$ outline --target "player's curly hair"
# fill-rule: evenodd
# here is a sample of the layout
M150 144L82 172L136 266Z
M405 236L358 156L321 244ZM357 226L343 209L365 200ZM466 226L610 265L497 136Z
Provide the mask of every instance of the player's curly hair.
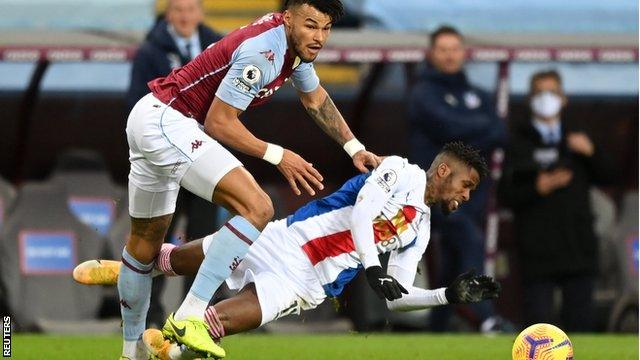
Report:
M289 9L293 7L301 5L306 4L311 6L330 17L333 23L335 23L341 19L344 15L344 10L342 2L339 0L286 0L284 5L284 9Z
M469 166L473 167L478 173L481 179L487 176L489 172L488 167L484 159L480 154L479 150L460 141L446 143L440 153L452 156Z

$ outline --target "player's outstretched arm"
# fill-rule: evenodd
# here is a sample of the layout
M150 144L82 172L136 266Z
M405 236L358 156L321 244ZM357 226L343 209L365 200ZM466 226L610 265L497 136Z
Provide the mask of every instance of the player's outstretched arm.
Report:
M293 190L297 195L301 195L300 186L311 195L315 195L315 189L323 190L322 181L323 177L311 164L294 152L276 145L268 143L255 137L242 123L239 119L240 110L215 97L205 119L205 130L207 134L224 144L234 149L251 156L263 159L277 166L279 170L285 177Z
M463 304L474 303L489 299L493 299L498 297L500 290L500 284L490 277L482 275L478 276L474 275L471 271L458 276L449 287L430 290L411 286L408 279L413 277L410 272L399 267L395 266L389 268L389 274L395 276L408 289L408 293L401 298L393 301L387 301L387 306L390 310L397 311L408 311L419 310L441 305L452 304Z
M298 93L303 104L308 113L320 128L333 139L341 145L353 160L354 165L359 171L364 172L368 171L367 167L375 168L380 164L381 160L378 156L366 150L364 146L355 137L344 119L327 92L320 84L316 89L307 93L299 91Z

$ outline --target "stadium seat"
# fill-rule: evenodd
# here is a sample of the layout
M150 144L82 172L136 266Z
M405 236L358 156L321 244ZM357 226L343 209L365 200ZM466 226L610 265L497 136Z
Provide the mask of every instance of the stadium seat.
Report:
M638 278L639 280L638 267L638 191L629 192L624 196L620 213L620 219L613 232L612 238L615 243L618 263L619 285L619 291L609 319L608 327L607 331L620 332L629 332L636 333L638 328Z
M11 214L7 219L1 234L3 240L0 244L0 278L7 292L6 296L9 309L20 329L37 330L41 328L40 323L46 321L64 322L93 319L101 302L102 289L98 287L87 287L75 283L71 275L74 267L81 261L99 257L105 245L105 239L76 219L67 206L67 196L61 184L25 184L20 191Z
M615 229L617 213L614 201L605 193L597 188L593 187L590 191L591 206L594 217L594 230L595 234L598 239L600 256L599 257L599 276L596 291L603 290L608 290L615 287L617 282L617 274L615 270L617 266L617 260L616 245L612 235ZM611 293L611 291L605 291L602 293ZM607 296L611 297L616 296L612 294ZM598 297L602 298L603 294Z
M106 172L61 172L55 174L51 179L52 182L59 184L64 187L68 197L67 202L70 210L81 221L102 236L106 237L119 214L126 212L126 207L127 203L124 189L121 188L112 183Z
M115 221L121 213L127 212L127 198L125 189L113 183L104 163L102 156L94 151L84 150L70 150L59 156L56 167L49 182L60 185L64 188L67 195L67 204L72 213L82 222L103 237L107 237ZM104 257L113 257L113 253L105 253ZM120 250L114 255L119 255Z

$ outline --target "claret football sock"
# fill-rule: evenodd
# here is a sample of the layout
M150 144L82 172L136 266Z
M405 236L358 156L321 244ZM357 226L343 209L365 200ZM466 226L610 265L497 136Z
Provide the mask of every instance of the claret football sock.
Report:
M258 238L260 231L244 218L240 216L235 216L222 226L219 231L206 237L204 242L210 242L203 261L190 290L182 304L175 314L175 320L183 320L191 316L196 316L204 319L204 312L215 291L239 264L245 256L251 244Z

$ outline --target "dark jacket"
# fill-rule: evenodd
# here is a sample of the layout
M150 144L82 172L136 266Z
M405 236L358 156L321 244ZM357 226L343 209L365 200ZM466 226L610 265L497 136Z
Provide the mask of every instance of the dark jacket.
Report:
M134 106L136 102L150 91L147 85L148 82L156 78L168 75L173 68L185 65L190 60L183 56L167 29L167 23L164 19L157 22L156 24L147 35L145 40L139 48L134 58L133 62L130 85L127 95L127 104L130 110ZM206 49L210 44L219 40L223 37L211 29L202 24L198 26L199 36L202 50Z
M538 279L568 275L593 275L597 272L598 247L593 228L593 215L591 209L589 189L592 184L604 184L608 182L610 174L609 165L601 151L596 148L592 156L588 157L572 152L567 148L566 139L569 130L562 124L562 141L556 145L545 145L540 134L529 121L522 121L515 124L510 144L506 153L503 175L499 188L499 197L502 202L513 210L515 217L515 234L519 252L519 263L522 267L524 280ZM539 195L536 189L536 180L540 170L551 170L558 167L564 167L573 171L573 178L567 187L556 190L545 197Z
M410 93L408 108L410 131L410 160L426 170L446 142L459 140L480 149L487 160L494 149L504 144L506 140L506 125L497 115L494 103L488 94L469 83L464 72L450 75L442 73L429 66L420 77ZM481 219L486 206L486 189L480 189L459 211L468 212ZM486 180L482 186L486 186Z

